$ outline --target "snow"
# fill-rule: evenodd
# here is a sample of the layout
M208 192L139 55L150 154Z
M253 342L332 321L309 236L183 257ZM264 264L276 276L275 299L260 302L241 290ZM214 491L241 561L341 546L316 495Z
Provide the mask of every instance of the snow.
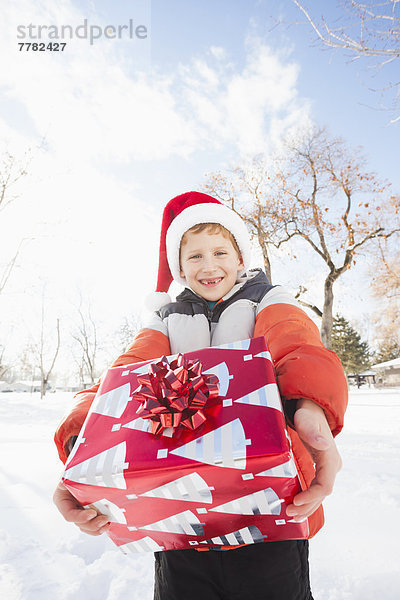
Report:
M396 359L391 360L376 364L371 367L373 369L378 369L386 367L393 367L400 366L400 358L396 358Z
M38 394L20 393L0 393L0 596L9 600L104 600L151 600L153 584L153 555L149 554L124 556L105 535L98 537L84 536L75 526L65 522L52 503L52 493L62 469L52 439L56 424L71 403L71 393L48 394L42 401ZM399 597L400 576L398 543L400 533L400 390L362 389L351 391L344 432L336 439L344 464L336 482L334 494L325 501L326 526L310 543L310 556L312 587L315 600L393 600Z

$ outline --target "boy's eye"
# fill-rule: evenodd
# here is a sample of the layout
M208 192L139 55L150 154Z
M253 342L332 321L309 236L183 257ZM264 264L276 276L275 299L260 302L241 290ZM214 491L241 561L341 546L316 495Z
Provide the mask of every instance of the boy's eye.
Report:
M223 251L219 251L215 253L217 254L215 255L224 255L227 253Z
M200 256L198 253L197 255L193 255L189 257L190 261L192 259L196 259L200 258Z

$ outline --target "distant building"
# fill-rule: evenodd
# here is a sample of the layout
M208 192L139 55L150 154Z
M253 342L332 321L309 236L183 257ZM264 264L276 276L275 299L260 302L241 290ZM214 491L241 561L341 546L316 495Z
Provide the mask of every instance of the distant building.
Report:
M387 386L400 386L400 357L392 360L373 365L372 365L371 369L376 373L376 383Z
M28 393L36 392L40 392L41 386L41 381L20 381L22 380L10 383L4 381L0 381L0 392L30 392Z

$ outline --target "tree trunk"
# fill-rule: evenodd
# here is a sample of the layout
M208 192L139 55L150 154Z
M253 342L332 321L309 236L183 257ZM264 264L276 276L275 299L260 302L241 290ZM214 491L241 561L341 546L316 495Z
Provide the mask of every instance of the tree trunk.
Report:
M259 234L258 236L258 241L262 251L263 255L264 265L266 276L269 282L272 283L271 276L271 266L269 258L267 245L264 239Z
M333 285L336 278L330 272L325 281L324 286L324 302L322 319L321 328L321 336L322 342L326 348L331 349L332 347L332 338L333 316Z
M266 276L269 282L272 283L271 272L271 268L270 263L268 257L266 261L264 258L264 264Z
M46 392L47 384L47 379L44 377L42 377L41 380L41 399L45 396Z
M84 372L84 368L85 367L81 366L79 368L79 375L80 385L82 389L85 387Z

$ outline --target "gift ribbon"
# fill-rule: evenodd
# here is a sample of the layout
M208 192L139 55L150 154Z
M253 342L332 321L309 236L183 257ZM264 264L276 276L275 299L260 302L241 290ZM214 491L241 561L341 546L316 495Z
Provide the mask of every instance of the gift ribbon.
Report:
M202 373L202 363L198 360L188 360L181 353L171 363L164 355L158 362L149 364L148 374L138 375L139 386L134 392L132 396L142 404L137 410L137 414L142 418L151 420L152 433L156 435L160 434L167 428L173 427L172 435L179 428L196 429L207 420L203 410L208 401L218 397L220 385L217 375Z

